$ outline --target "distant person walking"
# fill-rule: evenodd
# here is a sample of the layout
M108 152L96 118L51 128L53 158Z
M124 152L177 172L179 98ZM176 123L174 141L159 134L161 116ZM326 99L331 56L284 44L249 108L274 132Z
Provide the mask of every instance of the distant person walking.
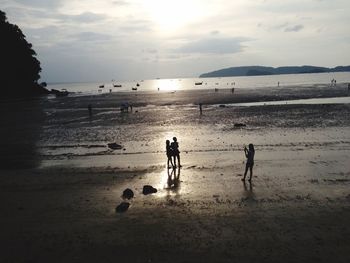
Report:
M177 138L175 137L173 137L173 142L171 143L171 147L173 151L174 163L174 167L177 167L176 164L176 158L178 162L178 167L181 167L182 167L180 161L180 156L179 145L177 141Z
M90 103L88 106L89 117L90 116L91 118L92 114L92 107Z
M247 180L251 181L252 179L253 174L254 158L255 152L253 144L249 144L249 148L248 150L245 146L244 149L245 155L247 159L245 171L244 176L242 180L243 181L245 181L246 175L248 171L249 168L250 172L250 178Z
M171 148L170 141L168 140L166 140L166 147L167 163L167 168L170 169L169 163L171 163L171 166L174 167L173 160L172 162L173 154L173 149Z
M199 103L200 116L201 114L202 116L202 103Z

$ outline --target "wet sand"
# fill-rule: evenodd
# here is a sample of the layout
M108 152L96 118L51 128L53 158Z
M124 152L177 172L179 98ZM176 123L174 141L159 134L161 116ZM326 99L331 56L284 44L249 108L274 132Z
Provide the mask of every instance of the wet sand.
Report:
M2 167L0 179L1 227L1 262L117 262L121 261L138 262L346 262L350 260L349 246L350 190L350 130L349 105L287 105L244 107L218 107L225 103L321 97L346 96L346 90L341 86L332 90L327 86L313 87L294 87L266 90L236 90L232 96L228 90L216 92L210 91L132 94L113 94L89 97L1 103L2 119L8 129L1 128L2 147ZM172 172L165 168L164 142L176 135L179 140L183 167ZM254 143L256 152L253 183L241 181L244 165L243 144ZM128 211L121 214L115 212L115 207L122 201L121 194L126 187L136 192ZM133 103L133 112L119 113L118 103L126 100ZM141 191L144 184L150 184L159 190L156 194L144 196ZM123 144L123 149L112 151L105 144L113 141ZM88 118L86 106L89 102L93 104L93 117ZM198 101L205 103L203 114L199 116ZM236 128L235 123L244 123L246 127ZM11 114L3 113L12 104Z

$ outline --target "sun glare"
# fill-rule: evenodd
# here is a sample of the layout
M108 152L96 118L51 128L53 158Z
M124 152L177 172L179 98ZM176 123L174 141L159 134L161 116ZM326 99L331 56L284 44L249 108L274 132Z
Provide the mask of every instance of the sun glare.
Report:
M178 81L174 79L158 79L160 80L156 80L156 84L157 88L159 88L160 91L176 91L180 89L180 86L179 81Z
M194 1L179 0L175 1L165 0L150 0L145 3L145 9L149 15L152 20L158 25L160 29L173 30L183 26L187 24L200 18L203 14L203 8L200 4L200 2Z

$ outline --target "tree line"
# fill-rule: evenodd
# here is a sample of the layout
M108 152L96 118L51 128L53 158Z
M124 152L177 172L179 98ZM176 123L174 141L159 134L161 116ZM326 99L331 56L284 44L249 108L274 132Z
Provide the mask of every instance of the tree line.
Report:
M0 55L1 59L0 64L0 85L1 89L0 93L0 97L19 97L36 95L47 94L48 92L45 88L38 84L38 81L40 77L41 68L39 60L36 57L36 53L33 49L31 43L28 43L25 36L17 25L8 22L5 12L0 10L0 33L1 37L0 46Z

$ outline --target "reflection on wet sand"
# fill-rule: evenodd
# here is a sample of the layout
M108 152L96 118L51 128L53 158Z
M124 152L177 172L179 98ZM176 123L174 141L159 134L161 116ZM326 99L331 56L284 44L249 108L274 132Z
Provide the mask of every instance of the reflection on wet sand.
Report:
M180 168L174 168L172 169L168 169L168 179L167 183L168 187L167 189L177 190L180 184Z
M170 168L172 169L167 169L167 179L166 184L164 188L166 189L167 193L168 196L172 194L175 194L177 197L180 193L180 173L181 169L179 168Z
M244 190L243 194L245 198L245 200L249 201L253 201L257 200L254 198L256 197L254 192L253 189L253 183L250 181L248 181L248 183L245 181L243 181L243 186Z

